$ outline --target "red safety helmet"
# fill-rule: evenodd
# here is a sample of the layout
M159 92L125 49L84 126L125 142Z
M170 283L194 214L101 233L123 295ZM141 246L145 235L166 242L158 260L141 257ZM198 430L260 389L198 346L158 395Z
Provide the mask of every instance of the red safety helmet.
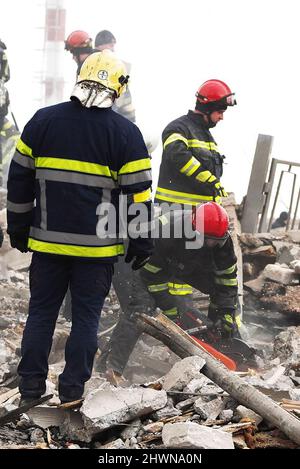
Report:
M228 231L229 225L229 219L227 213L224 208L215 202L208 202L197 207L193 210L192 223L193 230L204 236L204 245L208 247L223 246L230 235Z
M215 79L211 79L203 83L200 87L196 93L197 100L196 103L196 109L206 114L210 114L215 111L223 111L227 109L227 106L233 106L237 104L233 94L227 84L219 80Z
M79 30L76 30L69 34L69 35L65 41L65 49L71 52L75 49L84 49L88 48L92 49L92 40L87 32Z

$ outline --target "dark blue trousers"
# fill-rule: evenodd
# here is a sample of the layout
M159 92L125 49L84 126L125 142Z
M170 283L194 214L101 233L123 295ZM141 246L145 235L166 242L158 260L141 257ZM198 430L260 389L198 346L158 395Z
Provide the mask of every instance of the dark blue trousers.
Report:
M68 288L70 288L72 303L72 328L66 344L65 353L66 364L63 372L59 377L59 395L62 400L75 400L81 398L84 390L84 383L91 377L94 357L97 350L97 337L98 325L103 304L110 288L113 271L113 264L102 263L95 260L88 260L67 256L59 256L35 253L34 252L30 268L30 294L29 313L23 335L21 350L21 359L18 369L20 377L20 383L19 387L22 397L39 397L45 392L48 369L48 357L51 349L52 339L59 310Z

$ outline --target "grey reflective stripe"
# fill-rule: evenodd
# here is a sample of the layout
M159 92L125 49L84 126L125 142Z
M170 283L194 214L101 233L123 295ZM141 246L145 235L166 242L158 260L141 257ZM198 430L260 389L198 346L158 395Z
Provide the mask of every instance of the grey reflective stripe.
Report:
M120 185L129 185L141 182L150 181L152 180L152 175L151 170L146 170L137 173L127 174L119 176L118 180Z
M72 183L96 187L111 189L118 188L117 183L110 178L107 177L90 175L77 173L69 171L62 171L42 169L36 169L36 176L39 180L41 178L47 180L61 182Z
M187 203L194 202L202 202L203 200L207 201L208 200L213 200L213 196L206 196L194 198L189 198L187 194L187 196L178 195L178 196L172 194L166 193L160 190L157 190L156 193L155 197L159 198L159 196L161 196L171 198L175 200L183 200L187 202Z
M105 238L100 239L95 235L88 235L69 233L60 232L54 231L45 231L35 227L31 227L30 232L30 237L41 241L57 243L64 244L71 244L85 246L108 246L116 244L120 244L120 239L112 238Z
M24 167L30 169L34 170L35 168L35 162L31 157L22 155L22 154L17 151L16 150L13 157L13 161L14 161Z
M41 215L41 219L40 226L42 230L47 230L47 213L46 194L46 183L44 179L40 179L39 181L40 189L40 201Z
M15 213L24 213L29 212L33 209L34 205L34 203L33 202L25 203L20 204L11 202L7 200L7 210L8 210Z

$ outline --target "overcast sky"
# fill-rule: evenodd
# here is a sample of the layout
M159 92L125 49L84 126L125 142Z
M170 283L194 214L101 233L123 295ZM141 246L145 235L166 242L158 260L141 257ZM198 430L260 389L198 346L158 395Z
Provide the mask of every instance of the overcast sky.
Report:
M217 78L226 82L236 94L238 105L226 112L224 120L212 132L222 153L227 156L223 180L226 189L235 192L238 202L246 192L258 133L266 133L275 136L273 156L300 162L298 137L300 124L299 112L300 106L300 76L299 61L300 51L298 0L213 0L153 0L149 2L138 0L103 2L99 0L64 0L67 11L66 35L74 29L84 29L94 38L97 32L103 29L110 29L117 38L117 52L120 57L132 63L131 88L137 113L138 123L146 134L152 133L158 137L168 122L193 108L195 92L201 83L210 78ZM9 85L12 107L21 129L39 105L39 75L43 68L42 60L44 13L44 0L1 0L0 37L6 42L12 77ZM64 53L65 100L69 97L74 82L75 66L70 54ZM160 145L153 157L154 175L158 172L161 150Z

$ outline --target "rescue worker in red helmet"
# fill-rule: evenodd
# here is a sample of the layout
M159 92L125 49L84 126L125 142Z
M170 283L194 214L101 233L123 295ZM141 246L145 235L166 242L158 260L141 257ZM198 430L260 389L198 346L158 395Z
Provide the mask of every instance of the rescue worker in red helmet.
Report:
M71 32L65 41L65 50L69 51L72 55L78 67L77 70L77 75L79 75L80 70L83 63L86 58L92 53L98 51L93 48L92 40L87 32L80 30L76 30Z
M241 324L240 317L237 312L237 295L238 289L236 259L232 241L228 229L228 216L224 208L214 202L209 202L198 206L193 211L187 210L171 211L159 217L158 222L159 235L155 240L155 249L147 264L136 274L135 282L132 289L130 305L131 315L122 315L112 335L110 342L110 351L107 355L106 364L110 380L116 384L120 381L126 364L140 334L136 326L134 312L145 312L152 313L157 306L164 312L177 308L177 296L166 295L169 281L173 277L189 284L194 288L210 296L210 301L208 317L203 314L202 322L210 327L213 323L224 339L240 338L239 329ZM174 316L185 327L192 327L188 322L188 316L184 314L180 317ZM179 238L178 233L182 234Z
M221 204L221 199L227 195L220 182L223 171L223 162L224 156L220 155L217 145L210 132L210 128L214 127L222 119L227 107L235 105L234 94L226 84L219 80L214 79L207 81L200 86L196 94L196 100L195 109L187 114L176 119L166 126L162 134L163 152L156 195L156 200L160 203L165 202L169 204L176 203L192 206L209 201L215 201Z

